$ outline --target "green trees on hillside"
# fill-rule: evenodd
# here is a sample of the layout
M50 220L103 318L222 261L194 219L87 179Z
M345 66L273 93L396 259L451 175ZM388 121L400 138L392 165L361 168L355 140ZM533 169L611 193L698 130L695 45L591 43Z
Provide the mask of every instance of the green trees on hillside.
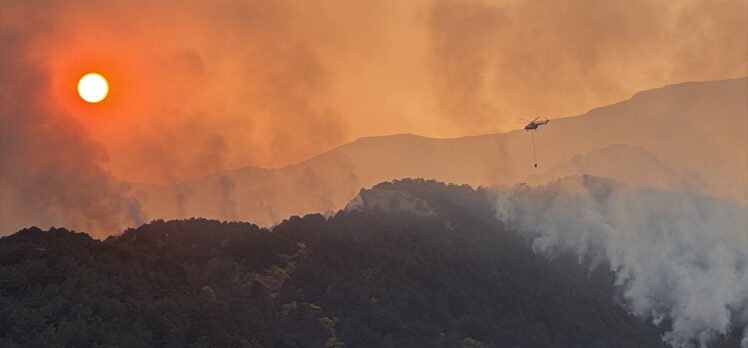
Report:
M487 195L464 186L450 186L421 179L379 184L379 188L404 191L426 201L439 215L421 218L407 211L384 211L377 208L338 214L328 219L320 215L290 218L269 231L247 223L227 223L205 220L155 221L101 242L61 228L43 231L32 227L0 240L0 346L17 347L90 346L144 347L148 346L187 347L245 346L252 347L629 347L661 346L660 331L630 316L613 302L604 277L590 278L533 254L521 239L495 222Z

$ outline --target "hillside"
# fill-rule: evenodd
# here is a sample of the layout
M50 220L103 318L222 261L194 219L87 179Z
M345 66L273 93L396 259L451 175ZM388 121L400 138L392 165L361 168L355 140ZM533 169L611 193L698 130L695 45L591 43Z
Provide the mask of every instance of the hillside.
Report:
M276 347L322 346L335 347L414 346L445 347L660 347L662 331L630 315L614 301L613 275L601 268L591 274L576 265L574 258L551 261L533 252L525 239L496 221L491 197L486 191L419 180L377 184L377 194L365 195L360 204L326 219L320 215L290 218L270 230L247 223L227 223L198 219L153 222L103 241L62 229L43 231L32 227L0 240L0 345L11 347L56 346L235 346ZM419 202L429 215L411 211L412 202Z
M747 204L748 198L748 77L730 80L684 83L638 93L629 100L592 110L580 116L554 119L536 134L539 169L533 168L529 134L523 131L449 139L434 139L411 135L399 135L363 138L298 164L278 169L247 168L216 173L208 177L188 182L167 186L134 184L133 191L149 218L182 218L196 216L233 220L249 220L265 226L272 225L288 215L332 211L342 208L362 187L368 187L382 181L408 177L417 177L474 185L511 185L534 178L555 179L569 170L547 171L571 160L616 145L642 150L628 152L627 163L656 164L656 182L647 182L650 178L642 176L637 184L656 186L671 179L660 175L669 172L676 176L673 180L689 182L689 190ZM616 155L596 157L595 168L622 168ZM612 172L608 170L605 176L626 177Z

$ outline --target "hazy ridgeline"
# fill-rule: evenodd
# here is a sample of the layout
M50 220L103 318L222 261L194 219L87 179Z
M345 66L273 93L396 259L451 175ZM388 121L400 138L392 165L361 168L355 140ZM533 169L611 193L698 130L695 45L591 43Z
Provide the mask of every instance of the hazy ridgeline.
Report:
M387 180L411 177L419 177L473 185L513 185L519 182L541 184L550 180L576 174L589 174L615 178L633 185L708 195L744 204L748 203L748 109L745 101L748 95L748 78L730 80L679 84L640 93L620 103L592 110L579 117L556 119L535 134L540 168L533 168L530 136L524 131L451 139L433 139L410 135L363 138L301 163L274 170L250 168L215 173L205 178L172 185L132 185L132 193L140 202L146 215L151 218L183 218L199 216L221 219L251 221L268 227L289 215L331 211L342 208L360 189Z
M555 120L535 134L540 169L533 168L530 136L524 131L451 139L433 139L410 135L363 138L297 164L278 169L247 168L217 172L204 178L171 185L126 184L116 182L96 158L104 155L73 128L65 126L60 115L38 111L28 116L56 127L35 131L13 118L7 124L8 136L4 136L3 157L2 205L0 209L0 233L7 234L29 225L59 225L85 229L98 236L106 236L126 226L135 226L143 220L158 218L186 218L196 216L226 220L243 220L269 226L290 215L332 211L342 208L361 188L397 178L418 177L475 185L512 185L518 182L540 184L553 179L575 174L592 174L614 178L633 184L708 195L745 204L748 200L748 107L745 102L748 91L748 78L719 81L686 83L640 93L621 103L592 110L582 116ZM11 67L21 63L5 53L3 57ZM79 149L74 151L44 152L41 148ZM2 104L4 108L18 108L16 101ZM22 70L35 73L29 66L19 65ZM74 157L78 152L92 155ZM14 115L10 109L2 115ZM25 175L15 170L23 167Z

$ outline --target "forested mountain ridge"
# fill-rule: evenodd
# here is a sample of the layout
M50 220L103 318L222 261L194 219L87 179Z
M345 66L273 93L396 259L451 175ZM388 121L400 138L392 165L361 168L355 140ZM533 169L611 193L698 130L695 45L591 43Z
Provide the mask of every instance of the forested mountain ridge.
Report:
M248 223L196 219L153 222L101 241L63 229L26 229L0 240L0 345L9 347L60 346L251 346L260 347L341 346L442 347L662 347L661 330L634 317L613 301L612 275L600 269L590 274L570 260L551 261L534 253L521 236L505 229L495 218L490 196L486 191L422 180L406 180L375 185L375 189L401 193L392 196L422 199L435 214L418 214L393 201L388 210L376 205L340 212L328 218L316 214L291 218L268 230Z

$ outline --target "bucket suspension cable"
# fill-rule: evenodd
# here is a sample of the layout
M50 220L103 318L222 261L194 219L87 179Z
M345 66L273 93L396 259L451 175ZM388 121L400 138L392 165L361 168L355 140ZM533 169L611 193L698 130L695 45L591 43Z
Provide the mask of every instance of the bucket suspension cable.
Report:
M529 132L531 133L532 144L533 156L534 167L538 168L537 167L537 164L536 153L534 137L534 131Z

